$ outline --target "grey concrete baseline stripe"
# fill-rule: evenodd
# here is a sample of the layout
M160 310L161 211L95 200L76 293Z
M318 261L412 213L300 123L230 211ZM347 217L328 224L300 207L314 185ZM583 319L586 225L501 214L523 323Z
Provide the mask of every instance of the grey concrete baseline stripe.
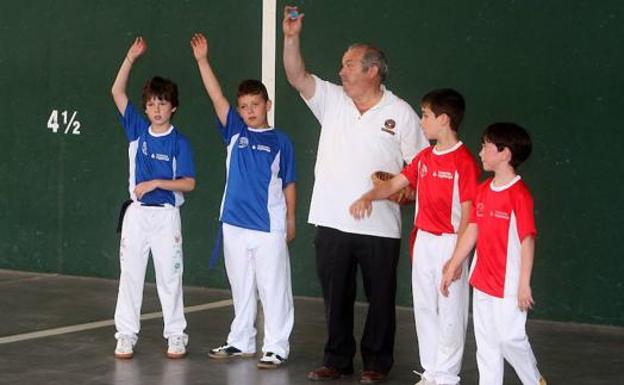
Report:
M10 336L0 337L0 345L22 341L48 337L89 330L113 326L114 324L114 320L105 320L103 321L99 321L75 325L44 330L33 332L14 335ZM222 300L220 301L185 307L185 313L190 313L202 311L229 306L232 305L232 300ZM141 315L141 320L148 320L160 318L162 317L162 312L155 312Z

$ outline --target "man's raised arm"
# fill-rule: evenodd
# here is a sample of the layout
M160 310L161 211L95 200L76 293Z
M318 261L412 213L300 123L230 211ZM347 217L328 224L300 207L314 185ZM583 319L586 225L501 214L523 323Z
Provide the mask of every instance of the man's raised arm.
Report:
M300 35L302 28L302 20L304 15L298 13L297 7L289 6L285 6L284 11L283 27L284 39L283 60L288 81L295 89L301 93L306 100L310 99L314 95L315 89L315 79L306 71L300 48Z

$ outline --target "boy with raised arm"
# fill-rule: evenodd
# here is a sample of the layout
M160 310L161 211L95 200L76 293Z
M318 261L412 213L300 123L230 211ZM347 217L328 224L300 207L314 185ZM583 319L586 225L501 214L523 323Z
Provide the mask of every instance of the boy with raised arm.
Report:
M287 243L295 237L295 160L292 142L283 131L269 126L267 116L271 105L265 86L259 80L245 80L239 85L237 97L237 108L232 108L224 96L208 59L208 43L204 35L197 33L192 37L191 44L204 86L213 104L218 120L218 128L227 147L226 169L227 173L220 218L222 223L225 265L232 292L235 316L225 344L210 351L209 356L216 359L254 356L256 349L256 334L257 292L260 298L264 314L264 328L263 355L256 366L267 369L278 368L289 356L289 337L293 326L294 316L289 255Z
M146 267L151 252L155 269L157 289L163 313L164 327L163 335L168 341L167 358L181 358L185 356L188 337L184 332L186 325L183 302L183 260L181 223L179 207L184 203L183 192L191 192L195 186L195 173L190 143L170 122L178 106L178 94L176 84L160 77L154 77L146 82L143 89L142 106L147 119L134 106L128 99L126 88L132 65L146 52L147 44L142 37L137 37L130 47L122 63L111 90L114 102L119 112L119 117L129 143L129 190L132 203L128 206L123 219L120 246L120 265L121 269L118 298L114 317L117 343L115 358L132 358L140 327L140 316Z

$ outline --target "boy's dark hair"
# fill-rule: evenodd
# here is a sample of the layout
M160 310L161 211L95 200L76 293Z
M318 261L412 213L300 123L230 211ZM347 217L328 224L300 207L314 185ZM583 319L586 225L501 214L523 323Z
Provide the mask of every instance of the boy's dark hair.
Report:
M169 101L174 108L179 106L177 85L170 80L157 76L155 76L146 82L143 88L142 100L144 110L146 107L146 103L153 98Z
M237 95L237 99L245 95L260 95L265 101L269 100L267 89L261 81L253 79L243 80L239 85Z
M515 169L529 157L532 149L532 144L531 139L528 133L525 129L514 123L502 122L490 124L482 134L481 139L482 143L488 142L493 144L497 147L498 151L503 151L505 147L510 149L511 155L510 165Z
M452 130L457 132L463 119L465 108L465 102L463 96L454 89L447 88L443 89L437 89L429 92L422 97L420 106L429 108L434 113L436 117L444 113L450 118L450 126Z

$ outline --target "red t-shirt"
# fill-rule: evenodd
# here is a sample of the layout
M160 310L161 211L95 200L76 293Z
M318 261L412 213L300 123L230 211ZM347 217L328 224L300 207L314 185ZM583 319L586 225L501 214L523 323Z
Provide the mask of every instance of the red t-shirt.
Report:
M481 291L496 297L517 295L520 271L520 260L521 242L528 236L536 236L537 232L535 224L533 199L527 187L518 175L505 186L496 187L492 185L492 177L479 185L470 219L470 223L476 223L478 230L478 236L470 281L471 285Z
M467 148L459 141L454 147L444 151L438 151L433 147L429 147L418 153L411 163L402 170L402 174L409 180L410 184L416 191L416 206L414 222L414 226L419 229L436 234L449 233L457 233L461 217L461 203L474 200L480 172L476 161Z

